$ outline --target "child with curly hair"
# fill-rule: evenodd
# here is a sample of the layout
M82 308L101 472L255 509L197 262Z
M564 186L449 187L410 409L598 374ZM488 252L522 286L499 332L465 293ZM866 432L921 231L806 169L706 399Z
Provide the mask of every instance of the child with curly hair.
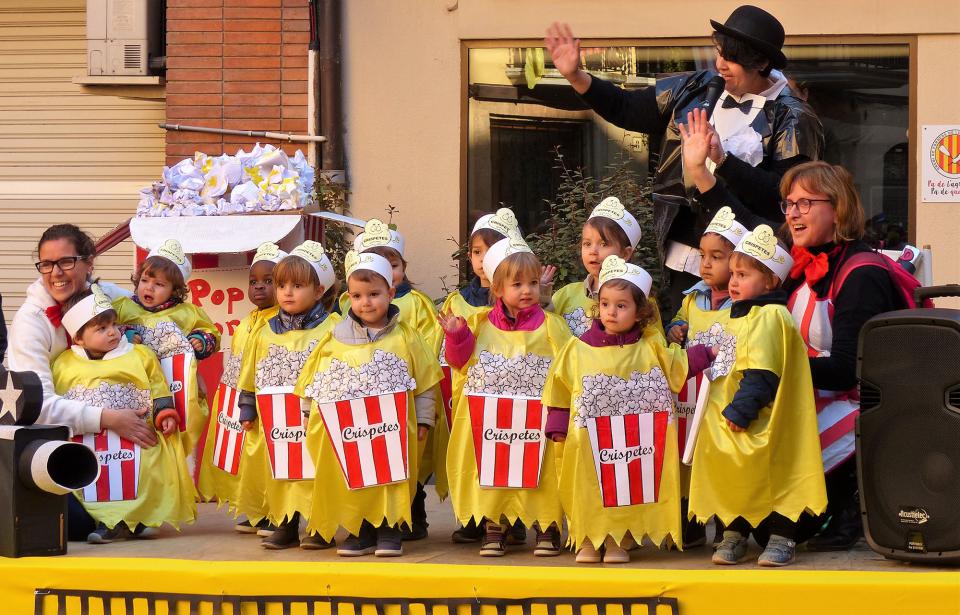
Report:
M680 544L680 499L679 460L672 394L680 390L689 376L705 369L713 356L709 347L700 345L685 351L675 344L666 347L656 331L651 331L655 310L647 298L653 281L646 271L612 254L605 259L598 275L598 305L590 330L566 343L553 364L544 389L543 402L549 406L546 433L555 442L566 442L559 477L560 494L568 521L569 541L577 551L577 563L627 563L630 558L626 547L640 542L646 535L657 545Z
M197 515L193 484L185 462L178 425L180 419L157 357L148 347L129 343L119 330L111 301L96 284L68 299L62 324L75 343L53 362L52 373L56 392L66 398L102 407L134 409L158 432L157 445L151 446L125 439L110 430L76 435L74 439L93 448L100 462L100 476L94 484L76 493L84 507L97 522L97 527L87 537L88 542L98 544L129 538L149 538L155 535L155 529L165 523L178 527L181 522L192 522Z
M192 271L192 263L177 240L170 239L152 250L137 269L131 279L135 286L135 294L132 298L122 297L113 302L119 319L130 341L148 346L157 354L174 398L174 403L180 419L179 427L191 474L194 470L195 448L208 423L209 409L197 375L198 362L218 351L220 334L210 317L200 308L185 301L188 290L186 283Z
M318 470L313 492L310 529L329 541L340 526L346 529L349 536L338 548L338 556L353 557L373 553L379 557L395 557L403 554L401 528L413 523L412 504L417 488L419 457L418 445L423 443L436 418L436 390L441 374L434 347L427 344L418 331L400 319L400 308L392 302L395 292L391 262L376 253L350 251L344 260L350 307L344 318L325 334L310 357L296 385L296 394L311 400L311 419L323 423L323 434L316 457Z
M561 551L560 532L562 513L556 481L556 450L543 434L547 411L541 404L543 385L551 362L571 334L561 318L546 312L540 306L541 265L517 231L512 230L507 237L492 245L483 257L483 270L490 279L494 305L464 317L445 312L439 317L445 331L446 359L465 381L454 417L447 458L447 470L455 513L461 524L485 524L480 556L504 556L507 527L519 520L524 526L536 528L535 556L556 556Z

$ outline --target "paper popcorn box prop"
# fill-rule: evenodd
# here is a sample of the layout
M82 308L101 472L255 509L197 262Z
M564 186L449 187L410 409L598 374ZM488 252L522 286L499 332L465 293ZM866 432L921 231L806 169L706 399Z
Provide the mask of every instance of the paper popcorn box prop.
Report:
M588 417L586 423L604 507L615 507L658 502L669 414L669 410L634 414Z
M692 465L694 450L708 399L710 394L711 380L707 377L703 377L697 388L696 401L693 414L688 418L686 428L686 437L684 442L681 460L685 465Z
M136 500L138 493L140 462L140 446L121 437L113 431L105 430L95 434L86 434L74 436L71 440L85 445L94 452L101 470L96 481L82 490L84 502L107 502Z
M675 414L677 418L677 425L679 452L682 459L686 448L686 443L690 424L695 413L697 402L698 392L703 385L703 373L688 379L684 386L678 394L674 395L675 407Z
M452 408L453 404L452 391L452 375L450 366L444 363L441 366L443 376L440 382L440 390L444 413L448 430L452 432Z
M318 407L328 435L336 453L344 478L349 489L361 489L405 481L409 478L407 435L407 390L391 393L346 400L318 403Z
M192 350L188 353L180 353L165 357L160 359L161 367L172 394L175 408L179 417L179 432L186 432L188 420L190 392L193 385L193 363L195 359Z
M236 475L238 470L244 441L244 431L240 421L239 393L236 389L221 382L218 387L218 406L215 413L216 421L214 442L213 461L214 466L232 475Z
M307 425L301 409L301 399L293 393L293 386L267 387L257 392L257 405L259 417L262 422L271 470L273 478L279 480L306 480L315 478L315 467L306 445Z
M468 395L468 404L475 448L475 453L480 486L490 488L515 488L532 489L538 487L545 445L546 410L542 408L540 399L500 396Z

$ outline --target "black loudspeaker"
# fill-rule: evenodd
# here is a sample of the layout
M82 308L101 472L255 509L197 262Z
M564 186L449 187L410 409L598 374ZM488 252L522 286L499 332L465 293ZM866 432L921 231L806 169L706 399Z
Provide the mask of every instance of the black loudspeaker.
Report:
M69 435L68 427L30 425L41 415L42 389L38 377L33 372L8 372L0 367L0 556L12 557L66 554L66 535L67 494L90 484L97 479L99 465L95 454L84 445L66 441Z
M862 519L866 538L872 550L888 558L933 563L960 562L960 310L932 308L895 311L879 315L866 322L860 334L858 374L860 379L861 410L856 429L856 448ZM927 296L955 295L960 286L920 289Z

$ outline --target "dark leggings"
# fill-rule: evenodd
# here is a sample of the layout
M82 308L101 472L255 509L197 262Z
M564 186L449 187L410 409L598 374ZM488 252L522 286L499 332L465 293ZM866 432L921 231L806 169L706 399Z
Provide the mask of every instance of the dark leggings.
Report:
M796 523L777 513L773 513L760 523L757 529L763 534L765 538L775 534L793 540L795 537L797 525ZM728 530L735 531L744 536L748 536L754 529L743 517L739 517L726 527ZM761 541L765 544L766 540Z
M73 541L85 541L89 535L96 527L96 522L72 493L67 496L68 504L68 513L67 524L68 540Z

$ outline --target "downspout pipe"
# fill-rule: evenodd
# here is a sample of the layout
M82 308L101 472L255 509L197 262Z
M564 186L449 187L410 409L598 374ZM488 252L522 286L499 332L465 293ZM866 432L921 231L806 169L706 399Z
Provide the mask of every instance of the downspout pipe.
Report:
M341 70L342 52L342 5L340 0L316 0L319 31L318 45L319 91L319 111L320 133L327 138L321 147L320 171L335 181L345 182L344 137L344 126L342 112L342 74Z

